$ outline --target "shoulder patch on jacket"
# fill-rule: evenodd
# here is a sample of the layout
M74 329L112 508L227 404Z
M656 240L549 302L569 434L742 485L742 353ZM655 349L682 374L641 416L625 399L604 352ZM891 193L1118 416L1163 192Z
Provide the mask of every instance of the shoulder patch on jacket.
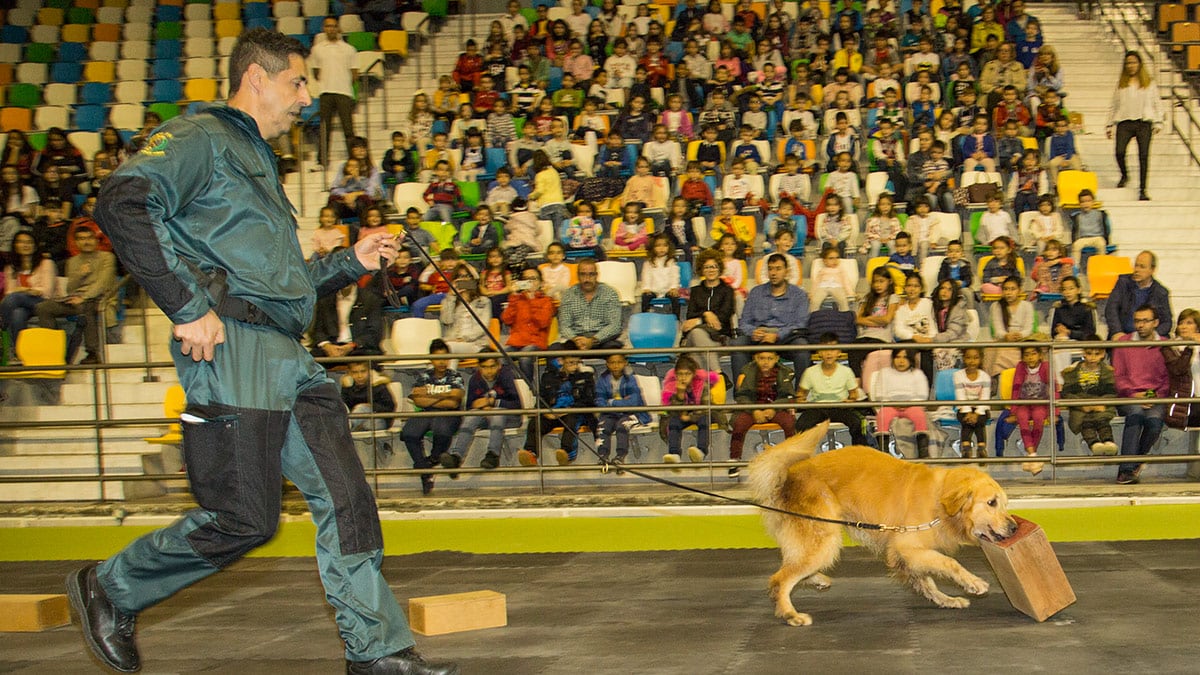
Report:
M164 156L168 142L174 137L170 132L160 132L154 134L148 139L140 152L145 155L152 156Z

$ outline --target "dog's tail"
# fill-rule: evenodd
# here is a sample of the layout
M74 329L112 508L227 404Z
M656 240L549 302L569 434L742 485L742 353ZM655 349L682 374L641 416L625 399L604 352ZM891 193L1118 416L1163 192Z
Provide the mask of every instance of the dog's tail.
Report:
M764 505L777 506L780 502L781 490L787 478L789 468L794 464L813 455L821 440L828 432L829 422L822 422L813 428L792 437L777 445L768 447L748 464L747 470L749 486L756 501Z

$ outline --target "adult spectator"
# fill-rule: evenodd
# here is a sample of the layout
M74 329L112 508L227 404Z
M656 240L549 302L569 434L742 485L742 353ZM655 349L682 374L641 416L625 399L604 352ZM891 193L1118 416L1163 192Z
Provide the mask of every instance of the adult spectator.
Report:
M1119 348L1114 350L1113 361L1117 394L1119 398L1165 398L1169 391L1170 379L1162 352L1157 346L1149 345L1144 347ZM1149 453L1160 437L1166 413L1166 404L1127 404L1118 406L1118 413L1124 417L1124 428L1120 452L1124 455L1144 455ZM1118 342L1155 342L1164 338L1157 332L1159 322L1156 307L1144 303L1133 312L1134 332L1121 335ZM1138 476L1144 465L1137 463L1123 463L1118 466L1117 484L1130 484L1138 482Z
M378 355L383 353L381 347L384 331L381 302L378 293L358 288L357 284L350 284L338 291L318 298L314 312L314 321L310 333L312 347L311 352L316 357L336 357ZM378 283L376 276L370 276L371 283Z
M1157 256L1148 250L1140 252L1135 258L1132 273L1120 275L1108 300L1105 309L1105 318L1108 330L1109 339L1119 339L1135 331L1134 310L1144 305L1149 305L1155 309L1156 317L1166 317L1158 321L1157 332L1164 337L1171 333L1171 324L1170 291L1153 277L1157 267Z
M1195 396L1196 385L1200 380L1200 351L1194 346L1162 347L1163 356L1170 378L1170 390L1169 395L1173 398L1189 398ZM1200 404L1188 403L1173 403L1168 406L1166 420L1167 426L1181 430L1191 427L1200 427ZM1200 337L1200 312L1189 307L1181 312L1176 322L1176 339L1196 341Z
M492 341L487 329L492 317L492 301L479 293L479 281L472 277L464 277L460 268L460 277L454 281L458 294L451 292L446 294L441 303L440 320L443 326L442 333L452 353L473 353L488 350L493 346Z
M748 294L739 322L741 335L730 343L734 346L761 345L783 346L788 345L802 345L807 343L806 330L810 313L808 296L804 290L787 282L787 261L782 254L774 253L767 258L768 282L754 287ZM738 351L731 354L732 368L736 377L750 361L751 352ZM790 350L793 372L801 372L807 367L808 355L806 351Z
M26 328L29 317L39 303L53 294L57 272L54 262L41 254L33 234L23 231L17 233L13 240L13 254L4 269L4 297L0 304L0 325L9 332L7 363L14 364L15 356L13 351L18 335Z
M1138 146L1139 178L1139 199L1145 201L1150 200L1146 190L1149 153L1152 134L1162 131L1162 117L1159 107L1159 92L1143 62L1141 56L1135 51L1127 51L1124 58L1124 66L1112 98L1106 130L1107 138L1115 138L1115 155L1121 175L1116 187L1124 188L1128 181L1128 173L1126 163L1127 148L1130 140L1136 138Z
M697 259L701 282L690 289L685 321L680 325L685 345L693 347L716 347L726 345L733 337L732 322L735 309L735 292L721 277L723 267L718 254L710 249L700 254ZM704 369L710 372L719 372L719 355L715 352L705 352L699 355L703 358Z
M559 350L620 349L623 345L619 338L622 328L622 310L619 297L614 288L598 281L598 263L592 258L582 258L577 265L578 284L565 290L562 295L558 314L560 341L551 346L551 351Z
M408 397L420 411L461 410L466 387L462 374L450 367L451 361L446 357L450 352L449 346L442 339L433 339L429 348L431 367L419 374ZM412 417L405 421L400 435L413 461L414 469L430 468L439 463L441 456L449 450L452 440L462 421L462 416L448 415L433 417ZM434 487L434 478L432 474L422 474L421 479L423 494L430 494ZM427 455L424 448L424 435L431 433L432 443L431 452Z
M116 257L111 253L98 250L98 239L90 229L83 228L75 231L75 242L81 253L68 259L66 264L67 280L66 297L60 300L46 299L39 303L34 310L42 327L54 327L56 319L62 317L77 317L77 331L81 331L87 354L80 364L100 364L102 331L110 325L115 325L115 314L112 310L113 291L116 287ZM101 309L105 310L104 326L95 325L97 314Z
M930 159L930 150L935 137L931 129L921 127L916 136L919 145L917 151L909 153L906 159L906 174L907 182L910 187L907 196L907 202L914 205L917 199L925 194L925 183L923 179L924 164Z
M1036 18L1026 13L1024 0L1013 0L1010 6L1009 19L1005 26L1005 38L1007 42L1013 43L1017 43L1026 38L1026 24L1030 21L1038 22Z
M980 92L987 96L986 105L989 110L993 110L1001 100L1004 88L1011 85L1017 88L1019 94L1025 91L1028 84L1028 77L1025 69L1015 58L1015 49L1014 45L1006 43L999 47L997 58L984 65L979 80Z
M318 152L318 170L326 166L329 159L329 146L333 119L336 114L349 151L349 143L355 137L353 115L355 102L353 84L358 79L357 50L342 39L338 18L330 16L325 18L323 25L324 39L313 46L309 59L309 64L313 77L320 86L319 111L322 134Z
M549 330L555 314L554 301L543 292L543 283L541 272L535 267L529 267L521 270L519 279L514 286L514 292L509 294L507 303L501 315L502 322L510 327L510 332L506 346L522 351L546 350L548 346ZM534 357L521 357L520 367L526 379L531 385L536 382L534 378Z

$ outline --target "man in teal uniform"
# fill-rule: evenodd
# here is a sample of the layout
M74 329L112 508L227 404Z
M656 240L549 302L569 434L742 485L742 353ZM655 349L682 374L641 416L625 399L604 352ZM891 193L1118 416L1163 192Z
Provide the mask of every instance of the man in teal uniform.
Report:
M337 388L299 342L318 294L332 292L395 257L396 241L384 233L366 238L351 248L306 264L296 235L297 221L281 185L269 141L289 130L309 100L302 44L278 33L257 28L239 38L230 60L231 95L228 104L167 122L105 183L94 215L128 269L174 324L172 353L188 402L183 421L183 447L192 493L200 506L170 526L136 540L112 558L69 574L66 585L90 648L107 666L127 673L141 669L134 632L136 614L234 562L272 537L279 521L281 476L286 476L304 493L317 526L316 553L320 574L346 648L347 673L458 674L456 665L425 663L415 651L407 621L381 573L382 536L375 505L348 432L347 416Z

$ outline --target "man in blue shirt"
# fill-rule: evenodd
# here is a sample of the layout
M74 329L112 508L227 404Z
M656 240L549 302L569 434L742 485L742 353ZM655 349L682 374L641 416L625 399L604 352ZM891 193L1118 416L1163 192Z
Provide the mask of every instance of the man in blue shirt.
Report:
M781 345L799 345L808 344L806 330L809 318L809 300L805 291L787 282L787 260L782 254L776 253L767 258L768 283L754 287L749 293L739 320L741 335L729 344L736 346L772 344ZM792 360L794 373L802 373L808 366L809 356L807 351L789 350L787 354L780 354ZM732 369L736 377L750 361L753 352L742 351L731 354Z

